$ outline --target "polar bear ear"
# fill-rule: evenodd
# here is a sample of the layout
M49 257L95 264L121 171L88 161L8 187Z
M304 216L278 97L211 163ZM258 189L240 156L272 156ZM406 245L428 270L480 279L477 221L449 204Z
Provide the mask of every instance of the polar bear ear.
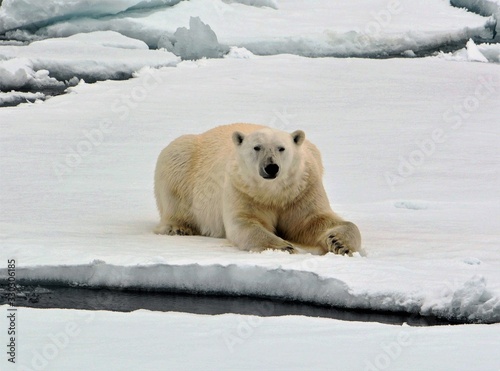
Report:
M299 146L304 142L305 138L305 133L301 130L295 130L291 135L294 142L296 144Z
M245 137L243 133L237 131L232 134L232 139L234 143L236 146L240 146L242 143Z

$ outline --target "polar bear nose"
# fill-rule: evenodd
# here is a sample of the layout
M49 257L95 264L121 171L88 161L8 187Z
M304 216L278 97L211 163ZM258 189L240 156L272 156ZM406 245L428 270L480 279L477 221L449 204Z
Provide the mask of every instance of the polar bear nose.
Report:
M269 176L267 177L272 179L276 177L279 171L279 166L276 164L268 164L264 169L265 173Z

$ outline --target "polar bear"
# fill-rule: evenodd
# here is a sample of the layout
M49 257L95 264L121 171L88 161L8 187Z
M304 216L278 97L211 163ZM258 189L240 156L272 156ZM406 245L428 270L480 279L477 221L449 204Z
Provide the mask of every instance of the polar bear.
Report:
M332 211L322 183L323 168L320 153L316 146L306 140L304 131L298 130L290 133L255 124L233 124L217 127L199 135L184 135L171 142L160 154L156 165L154 186L156 200L161 219L155 230L156 234L179 235L198 235L226 238L240 249L259 252L268 249L283 250L292 253L303 250L322 254L330 252L350 255L354 252L361 251L361 235L355 224L343 220Z

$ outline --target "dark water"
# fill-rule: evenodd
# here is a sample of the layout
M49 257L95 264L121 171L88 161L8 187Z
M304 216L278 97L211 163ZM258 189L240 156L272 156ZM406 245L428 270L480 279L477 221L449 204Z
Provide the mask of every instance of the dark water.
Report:
M126 312L142 309L165 312L170 311L214 315L228 313L263 316L301 315L312 317L320 317L351 321L377 322L381 323L399 325L406 323L413 326L447 325L452 323L446 320L433 317L427 317L404 313L366 311L360 310L349 310L297 302L289 302L280 300L264 299L245 297L237 297L175 293L134 291L127 291L49 286L18 286L16 307L81 309L86 310L102 310ZM7 304L7 287L0 285L0 304Z

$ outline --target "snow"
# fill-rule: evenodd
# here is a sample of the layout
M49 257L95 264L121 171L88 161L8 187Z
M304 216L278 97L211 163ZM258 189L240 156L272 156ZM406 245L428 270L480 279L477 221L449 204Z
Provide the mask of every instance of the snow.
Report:
M244 48L235 47L231 47L229 51L224 57L225 58L248 59L254 57L254 54Z
M146 66L151 67L176 66L179 58L164 50L149 50L144 42L126 37L113 31L98 31L85 34L79 34L64 38L50 39L35 41L28 45L14 45L0 46L0 90L5 91L22 88L41 89L70 86L75 84L81 78L92 81L130 77L136 71Z
M217 58L222 56L225 52L227 48L221 46L218 42L217 37L209 25L204 24L199 17L190 17L189 29L182 27L177 29L173 36L176 43L172 46L166 43L165 46L166 50L171 49L174 54L179 56L183 59L199 59L204 57L211 58Z
M130 313L94 312L74 310L41 310L21 307L18 311L20 340L18 347L18 370L69 370L85 368L98 371L121 370L328 370L336 369L349 370L480 370L484 371L497 370L499 359L497 353L500 343L498 335L500 325L451 326L427 327L391 326L372 323L354 323L325 319L294 316L274 317L243 316L230 314L211 316L176 313L151 312L143 310ZM2 306L0 310L3 319L6 307ZM273 312L272 306L262 311ZM15 370L7 364L5 370Z
M351 322L295 316L265 318L242 315L209 316L141 311L124 313L19 308L19 363L29 369L68 370L82 366L96 370L123 369L380 369L497 370L499 362L500 282L499 186L500 49L493 36L499 1L459 1L482 16L449 5L448 1L394 2L362 0L348 3L325 1L169 1L165 0L55 1L3 0L0 10L0 33L7 32L0 46L0 104L8 105L25 100L33 103L0 109L0 242L0 279L5 281L7 259L15 259L18 282L269 297L332 306L433 315L476 324L426 328ZM269 251L259 254L239 251L221 238L155 236L152 231L158 220L153 194L153 172L157 155L173 138L233 122L255 122L288 131L302 129L321 151L325 168L324 184L334 210L360 227L367 256L346 257L329 254L320 256ZM399 56L403 59L305 58L301 56ZM416 59L428 51L453 45L459 50ZM3 355L0 369L12 369ZM221 56L225 58L180 61L184 59ZM68 93L46 99L63 89Z
M17 92L14 91L5 93L0 91L0 106L12 104L13 106L19 102L33 102L38 100L42 100L46 99L46 95L42 93L38 92L34 93L28 92Z
M484 16L493 16L496 21L496 41L500 40L500 1L498 0L451 0L450 2L453 6L466 8L471 11Z
M16 0L7 0L0 16L8 26L0 27L0 33L8 31L7 35L13 38L59 37L99 30L113 30L126 36L144 41L152 48L164 47L166 38L174 45L176 31L188 27L191 17L198 17L214 31L221 45L244 47L255 54L267 55L289 53L307 56L373 56L398 55L407 50L430 50L454 43L465 43L469 38L490 39L494 36L495 18L483 17L449 5L447 1L410 1L360 0L348 3L323 0L306 1L285 1L278 4L273 1L249 1L227 2L220 0L209 1L197 0L168 2L165 6L150 10L130 6L133 1L119 1L112 3L117 9L109 9L109 1L91 8L96 15L85 14L76 6L87 2L66 5L60 0L44 1L44 7L56 7L59 11L34 13L30 6L29 14L39 14L45 21L30 20L34 34L13 30L23 24L19 20L30 19L34 15L26 15L26 7L14 5ZM58 18L51 15L62 13ZM120 9L121 13L114 15Z
M474 42L470 39L467 43L466 45L467 59L470 61L484 62L488 62L488 60L481 52Z
M0 89L4 91L11 89L28 88L37 90L43 88L54 88L62 86L65 86L65 84L49 76L49 71L44 69L36 71L33 68L33 64L29 59L23 58L14 58L3 61L0 61Z
M62 91L83 79L89 82L110 79L125 79L144 66L155 67L174 66L178 61L171 53L185 59L192 59L221 57L233 48L248 50L251 54L268 55L287 53L306 56L376 57L399 56L413 57L454 45L464 44L470 39L486 41L493 39L497 15L491 8L480 13L491 17L485 17L452 7L444 1L407 2L363 0L348 4L317 0L314 4L298 1L288 1L279 4L273 1L214 1L192 0L188 1L166 0L147 1L129 0L93 2L75 0L71 1L51 0L41 4L28 0L5 0L0 8L0 33L11 39L27 40L30 44L15 45L13 40L0 44L0 90ZM491 48L481 47L471 52L468 47L465 59L497 62L499 58L498 45ZM461 55L445 55L449 59L465 58ZM487 49L481 57L482 49Z
M77 17L100 17L119 14L129 9L141 9L164 5L173 5L181 0L88 0L82 1L74 0L70 1L64 0L56 0L46 1L42 3L36 1L24 0L3 0L0 10L0 33L19 28L35 28L65 19Z
M500 63L500 44L491 44L485 43L476 45L473 40L469 40L467 43L465 48L456 51L452 53L440 53L439 57L447 60L456 61L486 62L496 63Z

